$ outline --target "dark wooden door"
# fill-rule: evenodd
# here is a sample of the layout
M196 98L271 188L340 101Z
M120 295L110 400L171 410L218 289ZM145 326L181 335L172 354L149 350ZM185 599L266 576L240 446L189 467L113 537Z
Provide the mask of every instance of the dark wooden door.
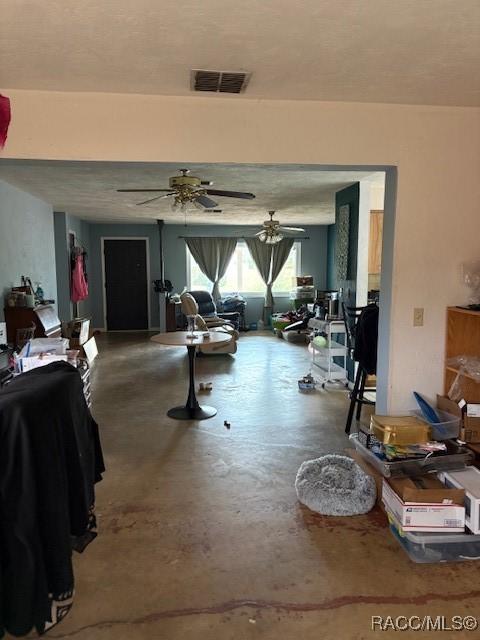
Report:
M145 240L126 239L118 240L104 240L105 281L107 330L133 330L148 329L148 296L146 244Z

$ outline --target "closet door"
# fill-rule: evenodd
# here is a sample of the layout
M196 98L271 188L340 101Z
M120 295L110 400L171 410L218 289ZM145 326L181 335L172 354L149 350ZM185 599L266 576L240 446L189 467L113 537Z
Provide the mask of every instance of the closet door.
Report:
M129 239L104 239L104 263L106 320L107 330L140 330L148 329L148 292L147 269L147 248L145 239Z

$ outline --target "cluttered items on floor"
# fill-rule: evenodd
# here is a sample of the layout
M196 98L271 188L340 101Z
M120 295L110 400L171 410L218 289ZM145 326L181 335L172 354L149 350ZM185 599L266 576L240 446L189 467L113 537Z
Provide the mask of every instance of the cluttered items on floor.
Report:
M62 620L72 607L74 595L72 550L82 553L97 534L95 511L95 484L100 481L105 470L98 428L87 406L82 381L76 370L68 362L58 361L31 370L16 377L0 391L0 538L2 542L0 549L0 638L6 632L16 636L26 635L34 629L41 635Z
M311 373L308 373L300 379L298 381L298 386L300 391L314 391L316 386L316 382L314 378Z
M349 436L356 450L352 457L361 456L365 463L367 471L381 483L381 500L387 514L391 531L413 562L423 563L480 559L480 471L471 465L475 462L473 452L458 437L461 433L461 408L456 415L444 410L451 407L448 400L438 395L436 407L421 395L414 393L419 409L408 416L372 416L369 428L361 425L357 434Z

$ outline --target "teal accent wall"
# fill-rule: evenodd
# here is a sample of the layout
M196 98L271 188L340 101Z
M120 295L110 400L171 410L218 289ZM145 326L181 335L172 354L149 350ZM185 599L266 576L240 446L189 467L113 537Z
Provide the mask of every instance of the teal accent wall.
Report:
M0 292L2 299L0 306L0 319L4 320L4 296L12 286L19 286L21 275L30 276L34 287L36 281L41 281L46 298L57 299L54 235L54 223L52 207L41 200L3 181L0 181Z
M335 212L337 217L338 211L340 207L346 204L350 205L349 228L349 254L348 275L347 280L337 281L336 272L335 252L336 234L336 225L330 225L328 229L327 270L327 288L336 290L342 288L342 294L341 299L348 306L356 306L356 284L358 241L359 215L360 191L360 185L357 181L357 183L339 191L335 195ZM347 366L349 380L353 380L354 376L354 363L348 357Z
M329 289L343 289L344 300L355 307L357 258L360 191L360 185L357 181L357 183L339 191L335 195L335 211L337 216L339 208L347 203L350 207L349 232L349 257L348 276L347 280L341 282L337 282L336 273L335 252L336 232L336 225L330 225L328 229L327 270L327 285Z
M333 224L328 226L327 245L327 281L326 288L330 290L336 289L336 281L335 258L336 227L337 225Z

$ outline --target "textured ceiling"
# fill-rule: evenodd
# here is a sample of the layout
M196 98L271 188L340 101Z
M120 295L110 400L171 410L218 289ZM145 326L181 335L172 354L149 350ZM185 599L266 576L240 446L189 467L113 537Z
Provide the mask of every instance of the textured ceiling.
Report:
M52 204L56 210L67 212L87 220L127 222L152 222L159 217L169 223L184 223L183 213L171 211L169 201L165 199L148 205L136 206L136 203L156 194L132 194L115 192L120 188L163 188L168 186L168 177L178 174L179 165L162 163L132 163L33 161L5 161L0 161L0 178ZM221 214L194 210L187 215L188 223L211 224L259 224L268 217L265 213L271 209L277 210L279 220L284 223L308 225L313 224L330 224L334 222L334 200L335 192L363 178L367 178L374 183L383 184L384 174L379 172L324 171L312 165L263 165L189 164L192 174L214 182L213 188L253 192L257 197L253 200L214 197L222 210Z
M243 0L239 2L220 0L135 0L91 0L35 2L24 0L1 0L0 83L2 87L50 90L190 95L189 70L195 68L251 71L253 75L245 95L233 99L254 98L462 105L480 105L480 1L476 0L304 0Z

